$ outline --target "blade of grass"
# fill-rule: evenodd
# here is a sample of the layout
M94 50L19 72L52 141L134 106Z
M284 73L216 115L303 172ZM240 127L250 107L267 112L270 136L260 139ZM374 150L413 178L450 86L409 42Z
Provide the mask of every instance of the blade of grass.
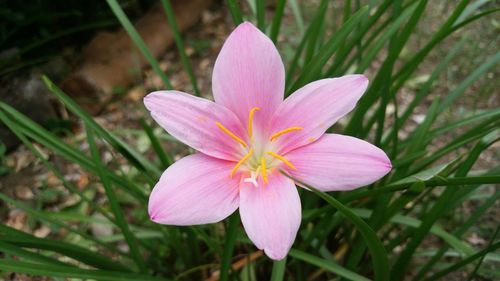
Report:
M498 134L493 133L486 136L472 149L467 158L460 167L455 176L464 176L468 173L482 152L495 143L498 139ZM493 205L500 196L498 191L485 202L456 230L455 230L453 234L459 237L463 235L479 218L486 211ZM421 280L424 276L432 267L444 254L448 248L444 246L426 264L418 271L413 280ZM464 196L460 190L457 194L459 198ZM461 200L454 200L456 205L460 204Z
M326 72L326 77L336 76L341 74L344 72L339 71L340 67L347 61L347 57L351 51L353 51L365 35L373 33L369 31L377 22L393 3L394 1L390 0L386 0L377 7L376 11L372 12L373 11L371 6L366 7L370 10L369 14L360 21L362 22L356 26L357 30L353 31L351 39L344 45L343 49L338 52L330 68ZM353 57L353 61L360 56L358 49L358 55ZM359 6L357 2L355 6ZM347 67L351 65L351 64L345 66Z
M228 281L231 265L231 261L237 236L240 219L238 213L234 212L229 219L229 223L228 228L226 231L226 237L224 245L224 248L221 261L220 270L220 281Z
M87 157L78 150L61 141L62 140L50 132L5 103L0 102L0 108L7 114L3 114L0 110L0 118L13 132L17 131L29 138L43 145L72 162L77 163L92 173L96 174L96 168L92 160ZM123 190L132 194L137 198L142 200L143 202L147 202L147 198L143 191L136 184L116 175L108 170L104 171L121 187L127 187Z
M490 252L492 252L500 248L500 242L497 242L493 244L490 244L484 249L466 258L461 261L454 264L436 273L430 277L425 280L427 281L431 281L438 280L452 272L456 271L461 268L477 259L482 257L486 254Z
M294 16L297 27L299 31L300 36L303 37L305 32L305 26L301 11L301 7L300 9L298 2L297 4L297 0L289 0L290 5Z
M168 167L173 163L173 159L172 158L163 148L158 138L154 133L152 129L146 122L143 117L142 119L141 117L140 122L142 127L147 135L156 154L160 160L160 161L162 165L162 169L166 169Z
M107 211L97 204L94 200L90 198L68 181L60 171L37 149L34 146L19 130L12 122L8 121L6 116L0 111L0 120L3 120L5 125L9 128L24 145L40 160L41 160L45 167L46 167L62 182L64 187L69 191L74 194L78 195L80 199L87 203L109 220L113 223L115 223L114 219L109 215Z
M96 145L93 132L91 128L86 127L87 138L88 142L95 165L96 165L98 174L101 180L103 186L112 211L116 220L118 226L123 234L128 245L135 263L139 269L139 271L144 273L146 271L146 267L142 256L141 255L137 241L133 233L131 232L127 222L119 204L115 193L111 184L110 180L103 171L104 164L101 161L99 152Z
M25 250L20 247L15 246L8 243L2 242L0 236L0 249L4 255L12 255L22 259L38 263L50 265L59 265L72 266L61 262L56 259L49 257L33 252Z
M92 242L105 248L111 252L119 255L127 257L129 255L119 250L112 245L107 244L92 236L83 231L76 229L70 225L66 224L47 216L42 212L33 209L24 204L13 199L1 193L0 194L0 200L13 205L18 208L23 210L29 215L36 219L54 226L63 228L87 240Z
M135 281L140 280L147 281L152 280L158 281L166 279L139 274L111 271L97 270L81 269L68 266L50 265L23 262L5 259L0 259L0 269L4 271L10 272L23 273L33 275L67 278L72 278L89 279L107 281L114 281L118 280L125 281Z
M417 1L402 11L398 18L393 21L387 29L382 34L379 39L368 48L368 53L364 57L357 67L354 73L361 73L365 71L373 61L377 55L391 37L395 35L395 34L399 29L403 23L414 11L416 7ZM333 75L332 70L327 73Z
M286 0L278 0L276 5L275 12L272 23L270 37L276 46L277 40L280 30L282 20L286 2Z
M162 4L168 19L169 25L172 31L174 38L180 57L185 69L187 72L194 90L196 96L200 96L200 92L197 83L196 77L194 73L192 65L186 53L183 40L178 26L176 20L175 16L170 0L161 0Z
M395 80L399 80L395 84L393 92L397 92L407 80L425 58L434 48L438 44L452 33L465 25L458 25L452 28L457 19L463 11L467 6L469 0L461 0L452 13L445 22L426 45L401 68L395 76ZM466 24L470 23L469 20Z
M310 33L308 37L307 48L306 46L304 61L307 62L311 61L312 58L320 45L320 42L322 38L320 32L323 28L325 19L325 15L327 11L329 0L322 0L316 14L313 19L308 29L308 33Z
M165 85L168 89L173 89L170 81L166 74L162 71L158 62L154 57L143 40L122 9L116 0L106 0L109 6L131 39L151 66L155 72L162 80Z
M461 237L473 224L477 222L480 217L500 199L500 192L496 192L496 193L480 206L457 230L452 233L457 237ZM443 255L445 255L449 247L446 245L442 246L437 253L433 254L431 259L423 266L420 269L413 279L414 280L422 280L425 276L430 270L439 260Z
M255 0L256 14L257 21L257 25L260 30L265 33L266 32L265 29L265 1L263 0Z
M125 157L140 170L151 172L154 178L158 177L160 175L161 171L143 156L132 148L127 144L102 127L72 99L68 96L46 76L43 76L42 79L46 86L68 109L82 119L82 121L94 130L99 136L104 138L108 143Z
M375 281L388 280L389 266L389 262L387 254L383 245L373 230L361 219L352 212L349 208L345 206L339 201L327 194L311 186L289 176L285 172L281 172L286 176L294 180L297 184L310 190L340 212L354 224L363 237L372 256L373 269L375 273Z
M488 176L475 176L463 177L441 178L435 178L423 181L426 187L451 186L471 185L480 184L495 184L500 183L500 176L490 175ZM422 180L415 178L410 178L404 181L400 181L389 184L376 189L366 190L362 190L355 192L351 192L347 194L340 200L344 204L366 197L370 197L379 196L380 194L389 193L396 191L405 190L414 183Z
M431 233L444 240L447 244L455 249L461 253L472 254L473 249L470 245L463 241L458 237L450 233L445 230L440 226L436 224L431 228L430 233ZM389 221L390 222L396 224L404 225L413 228L419 228L423 221L412 217L399 214L394 215ZM355 214L362 218L368 218L372 215L373 211L366 209L351 209Z
M471 272L467 281L472 281L475 276L477 273L485 258L487 254L488 253L483 253L483 254L480 258L473 271ZM496 230L494 234L490 240L488 244L487 248L491 247L491 245L497 236L499 232L500 228L500 224L498 224Z
M426 0L420 0L418 4L407 23L399 33L398 37L390 47L389 52L380 69L374 79L370 87L360 100L352 117L345 129L346 134L359 136L363 138L367 135L369 128L363 128L363 118L368 110L376 101L381 95L388 95L388 93L382 90L384 86L387 86L387 79L390 78L392 85L392 80L394 80L392 73L392 69L403 48L413 32L427 5L428 1Z
M479 78L483 76L483 74L500 61L500 52L497 52L496 54L488 58L465 79L451 92L445 97L443 101L438 110L440 112L444 111L447 108L459 97L460 97L471 84Z
M290 256L296 259L301 260L325 270L326 271L336 274L339 276L355 281L368 281L371 280L367 278L347 269L339 265L333 261L324 259L311 255L299 250L295 249L291 249L289 253Z
M243 21L242 15L241 11L237 2L237 0L227 0L227 4L232 17L233 21L236 26L242 23Z
M415 109L422 101L429 92L432 86L436 81L438 77L442 74L447 67L451 60L455 58L466 42L467 38L465 36L460 42L456 44L446 56L438 65L431 74L425 83L415 95L409 106L408 106L400 117L398 117L398 128L403 127L406 122L414 111ZM393 133L394 130L398 130L394 127L392 127L387 134L387 136ZM385 146L390 139L386 139L383 146Z
M411 237L408 243L394 264L394 268L391 274L392 280L399 280L404 277L405 269L409 264L411 258L416 249L420 244L432 226L444 213L454 209L453 196L460 190L456 189L451 189L447 188L435 202L430 211L425 215L421 225L417 230L413 232ZM498 139L498 135L495 132L485 137L478 145L477 144L464 162L457 171L456 176L459 177L466 177L474 162L478 159L481 152L491 145Z
M100 269L122 271L129 271L129 268L111 260L99 253L93 252L83 247L59 240L60 241L39 238L4 225L0 225L0 241L21 247L44 250L54 252L71 258L83 263Z
M297 89L316 78L318 78L321 70L330 57L333 55L342 42L348 36L350 32L366 15L368 11L367 7L364 7L357 12L344 24L342 26L324 45L312 59L305 67L300 75L289 91L289 93Z

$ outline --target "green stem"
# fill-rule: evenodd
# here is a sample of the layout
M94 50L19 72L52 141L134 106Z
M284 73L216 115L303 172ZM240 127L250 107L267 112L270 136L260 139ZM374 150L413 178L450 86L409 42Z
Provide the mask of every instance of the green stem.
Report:
M229 272L231 264L231 260L236 240L238 229L240 219L238 213L235 212L229 219L229 223L228 228L226 231L226 236L220 269L220 281L227 281L229 277Z

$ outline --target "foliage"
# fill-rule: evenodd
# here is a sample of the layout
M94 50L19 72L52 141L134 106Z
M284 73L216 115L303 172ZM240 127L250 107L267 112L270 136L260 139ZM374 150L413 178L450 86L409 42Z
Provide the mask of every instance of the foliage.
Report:
M322 0L310 19L305 20L297 0L278 0L274 15L266 17L264 0L249 1L251 10L242 9L238 1L228 0L226 5L236 25L243 20L252 20L277 43L279 49L286 48L277 36L285 30L282 19L285 8L292 9L296 23L293 29L300 34L292 55L287 58L287 94L313 80L351 73L371 72L370 86L345 126L344 133L372 141L390 155L395 169L379 183L353 191L327 194L310 187L311 192L302 191L303 219L296 242L287 259L274 263L264 257L252 259L242 268L233 266L235 258L255 252L239 224L238 213L220 224L191 227L173 227L157 225L149 221L146 207L148 194L163 169L172 163L173 155L162 147L160 138L147 122L142 121L143 135L148 137L158 159L151 161L110 131L103 128L47 78L42 78L49 89L85 125L90 152L86 153L36 124L5 103L0 103L0 118L47 167L57 175L67 189L106 219L100 222L112 226L117 234L109 237L96 237L87 232L88 225L96 220L73 212L49 213L0 194L0 199L10 206L24 210L32 219L57 229L64 229L79 241L43 239L0 225L0 249L4 253L0 261L0 270L58 277L104 280L186 280L199 279L210 270L220 270L220 280L262 280L300 280L336 278L340 280L435 280L455 271L498 278L500 273L488 270L488 265L499 263L497 229L483 249L473 246L464 237L498 201L500 193L497 189L486 198L481 196L491 184L500 183L499 167L488 170L473 169L480 155L499 139L500 109L478 110L448 121L445 117L454 111L454 104L470 86L498 64L500 57L498 53L476 64L465 79L448 92L438 94L430 106L425 102L440 89L437 83L452 62L459 61L459 50L467 43L465 39L456 43L434 69L424 77L406 104L402 104L401 89L413 84L421 66L444 40L473 22L484 20L491 14L497 14L499 9L487 4L491 1L459 1L450 15L444 19L417 51L408 53L429 3L425 0L409 1L397 0L345 1L342 10L332 7L332 1ZM108 204L103 206L68 182L57 168L33 143L37 144L94 174L104 189ZM164 74L116 0L106 0L111 9L163 82L170 89L170 79ZM169 0L162 0L184 65L198 94L196 80L175 21ZM465 202L482 202L462 223L450 229L445 228L449 216ZM125 173L103 163L98 144L127 161L135 172ZM407 126L420 108L428 108L424 120L415 126ZM327 10L332 10L339 20L331 22ZM440 239L439 243L427 244L426 239ZM124 211L135 209L133 218ZM452 139L444 137L451 132L455 133ZM128 250L117 246L125 244Z

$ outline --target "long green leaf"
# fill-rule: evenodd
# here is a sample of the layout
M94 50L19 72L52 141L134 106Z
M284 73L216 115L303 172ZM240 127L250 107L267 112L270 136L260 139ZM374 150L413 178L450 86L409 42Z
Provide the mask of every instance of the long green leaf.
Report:
M368 11L367 7L361 9L355 14L351 17L349 21L342 25L342 26L324 45L305 67L301 74L291 88L289 92L291 92L295 90L309 82L318 77L321 70L330 57L334 54L337 49L349 34L352 29L361 21Z
M234 24L237 25L241 24L243 21L242 15L241 11L237 2L237 0L227 0L228 4L228 7L232 17Z
M101 254L93 252L85 248L62 241L58 241L47 239L38 238L27 233L22 232L0 224L0 241L21 247L44 250L54 252L74 259L83 263L97 268L109 270L116 270L120 271L129 270L127 267L115 262Z
M117 197L109 179L103 171L104 166L101 161L99 152L95 143L94 135L92 131L89 127L86 127L87 138L88 142L94 162L97 168L97 171L102 183L112 211L116 220L117 224L122 232L129 247L131 251L132 256L136 264L141 272L145 272L146 269L145 264L138 247L137 240L132 232L131 232L127 222L120 206L118 202Z
M105 139L112 146L140 170L148 171L153 173L156 178L161 172L157 167L153 165L139 153L133 149L127 144L102 127L73 100L69 97L46 76L41 77L47 87L68 109L82 119L82 121L94 130L97 134Z
M173 34L174 38L180 57L185 69L187 72L194 90L196 96L200 96L200 92L197 83L196 77L194 73L192 65L186 53L183 40L178 26L176 21L175 16L170 0L162 0L162 4L166 13L168 22Z
M23 273L33 275L56 277L69 278L92 279L106 281L139 281L137 280L146 281L150 280L153 281L166 280L161 278L144 275L141 275L128 272L122 272L98 270L81 269L68 266L61 266L31 263L4 259L0 259L0 270L10 272Z
M306 253L296 249L291 249L289 253L290 256L316 266L329 272L331 272L347 279L355 281L368 281L371 280L367 278L347 269L330 260L326 260Z
M226 237L224 245L224 249L221 262L220 271L220 281L227 281L229 277L229 271L231 267L231 260L234 248L238 230L240 219L238 213L235 213L230 217L229 222L228 229L226 233Z
M350 209L334 198L327 194L309 185L295 179L292 179L298 184L312 191L321 198L340 212L354 224L363 237L372 256L373 269L375 273L375 280L388 280L389 266L388 256L383 245L373 230L361 219L353 213Z
M281 25L283 14L285 8L286 0L279 0L277 1L276 10L273 19L271 29L270 37L272 41L276 44Z
M155 72L162 80L168 89L173 89L169 79L166 74L162 71L158 62L154 57L143 40L126 15L116 0L106 0L106 1L115 15L134 43L151 66Z

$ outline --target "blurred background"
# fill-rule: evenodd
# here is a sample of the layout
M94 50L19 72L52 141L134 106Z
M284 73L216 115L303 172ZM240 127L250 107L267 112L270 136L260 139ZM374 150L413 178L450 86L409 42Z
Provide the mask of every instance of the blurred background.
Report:
M89 152L89 145L86 140L85 122L56 97L41 79L44 74L101 126L118 137L148 159L156 159L155 145L144 130L144 123L157 136L172 161L192 152L178 143L151 122L142 104L142 98L151 91L168 88L163 78L152 68L106 1L98 0L54 0L16 1L0 0L0 100L16 109L68 144L80 151ZM398 138L407 139L423 124L433 101L444 98L470 77L482 65L494 59L495 63L483 71L468 84L453 105L442 112L432 126L436 129L477 113L498 110L500 105L498 55L500 23L498 13L494 12L459 29L434 47L398 91L395 103L390 102L384 110L388 120L382 126L387 132L395 125L391 118L395 111L400 113L412 103L414 96L426 87L432 87L415 108L407 122L397 132ZM191 70L187 69L161 2L153 0L120 0L119 4L133 24L174 89L211 98L211 70L224 40L235 26L226 1L210 0L171 0L171 7L182 39L184 54L190 62ZM77 226L84 222L83 231L92 236L105 238L119 247L128 248L113 226L99 222L106 218L66 188L57 173L47 167L4 123L0 123L0 193L50 217ZM312 0L286 1L276 44L288 70L303 38L325 1ZM430 41L449 16L456 10L459 0L429 1L421 18L399 54L394 67L401 68ZM2 199L0 203L0 224L31 234L35 237L67 241L85 246L78 236L45 222L24 209ZM34 148L54 165L57 171L79 191L103 206L106 202L104 189L96 181L96 175L34 140ZM319 33L318 46L335 34L346 20L344 16L373 1L329 1ZM497 199L470 231L465 232L463 240L474 248L487 247L499 223L499 203ZM473 200L466 201L447 215L443 227L451 232L498 190L498 185L490 185ZM128 160L105 148L105 142L98 142L103 163L122 174L128 174L132 178L139 173ZM500 156L498 142L494 142L473 164L472 170L483 171L498 167ZM425 149L430 155L465 133L465 128L455 127L429 142ZM139 207L130 194L121 193L120 201L129 221L139 221L144 218L145 209ZM462 15L463 19L475 14L500 8L500 1L472 1ZM384 48L369 63L363 73L372 80L384 64L389 50ZM467 144L436 160L435 165L450 163L460 157L467 157L474 144ZM0 276L6 280L52 280L41 278L32 279L23 273L4 271ZM299 76L310 57L321 48L317 47L300 59L290 81ZM499 277L497 259L478 280L493 280ZM254 1L237 1L243 15L253 15L257 8ZM265 15L270 24L280 1L265 1ZM208 271L195 277L187 273L185 280L214 280ZM439 239L427 238L422 243L431 248L442 245ZM466 280L466 271L457 270L448 280ZM190 265L178 265L174 271L180 273L203 262L199 260ZM306 280L328 280L326 275L313 275L312 269ZM250 281L269 275L270 270L262 272L256 271ZM342 131L348 124L344 119L333 130ZM353 72L357 68L346 63L345 72ZM442 67L442 64L452 52L454 59ZM163 272L154 269L155 274L171 276L171 272ZM210 257L203 263L216 263L218 258ZM364 136L369 139L376 138L374 130ZM437 78L432 76L435 70L444 67ZM240 254L250 250L245 246L238 249ZM166 261L159 259L152 269ZM160 257L171 250L163 249ZM247 16L247 20L255 21L255 17ZM404 8L413 1L404 1ZM242 270L250 261L236 269ZM382 17L390 18L390 12Z

